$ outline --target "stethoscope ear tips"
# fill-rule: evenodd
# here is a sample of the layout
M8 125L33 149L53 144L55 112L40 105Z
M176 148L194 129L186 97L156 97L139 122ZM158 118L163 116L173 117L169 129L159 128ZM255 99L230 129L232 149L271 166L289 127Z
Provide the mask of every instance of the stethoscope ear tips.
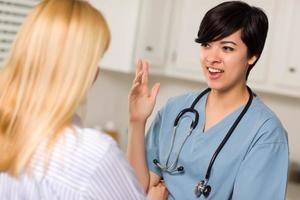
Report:
M168 171L168 172L172 173L176 172L181 173L184 171L184 167L182 166L180 166L174 169L171 169L171 170L166 167L163 167L156 158L155 160L154 158L153 162L155 165L156 166L162 170L164 171Z
M179 166L177 169L178 172L180 172L184 171L184 167L183 166Z

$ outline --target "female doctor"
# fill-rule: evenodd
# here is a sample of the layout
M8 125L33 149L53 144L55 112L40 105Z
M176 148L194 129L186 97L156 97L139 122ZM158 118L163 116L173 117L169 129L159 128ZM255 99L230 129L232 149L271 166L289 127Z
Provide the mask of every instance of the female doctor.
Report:
M145 142L144 138L145 124L153 109L160 86L157 82L150 91L148 87L148 64L142 60L137 63L136 74L129 97L129 134L128 157L130 162L134 168L141 183L146 191L160 183L162 178L169 192L168 199L226 199L251 200L255 199L272 200L283 200L285 196L288 167L288 145L286 132L277 117L247 85L247 80L249 73L261 55L267 34L268 28L268 18L261 9L239 1L232 1L220 4L208 11L201 22L196 42L200 44L200 59L203 71L209 89L171 98L157 114L148 132Z

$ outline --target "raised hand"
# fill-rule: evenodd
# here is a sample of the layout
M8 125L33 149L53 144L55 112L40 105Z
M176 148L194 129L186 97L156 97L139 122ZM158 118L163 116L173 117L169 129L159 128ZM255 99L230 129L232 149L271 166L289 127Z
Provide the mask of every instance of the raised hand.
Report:
M148 82L148 63L144 61L140 60L139 60L136 67L136 71L135 78L133 81L132 87L128 97L129 101L129 120L133 122L138 121L146 121L147 119L151 114L153 110L156 101L156 97L158 93L160 87L160 83L157 83L153 86L151 90L149 89Z

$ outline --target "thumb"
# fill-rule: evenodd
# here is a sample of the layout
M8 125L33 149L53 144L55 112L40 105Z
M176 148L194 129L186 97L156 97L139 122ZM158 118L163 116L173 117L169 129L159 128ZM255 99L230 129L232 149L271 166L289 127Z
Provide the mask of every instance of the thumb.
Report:
M160 88L160 83L155 83L151 90L150 97L151 99L156 100L156 98Z

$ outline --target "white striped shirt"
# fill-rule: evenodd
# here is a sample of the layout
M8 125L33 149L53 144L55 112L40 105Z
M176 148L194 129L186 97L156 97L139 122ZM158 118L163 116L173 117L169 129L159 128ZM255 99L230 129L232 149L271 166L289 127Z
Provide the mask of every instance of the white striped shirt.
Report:
M56 145L50 157L47 173L44 173L44 159L45 157L41 147L37 152L34 158L33 166L31 175L23 174L17 179L10 176L4 172L0 172L0 200L77 200L92 199L115 200L133 200L146 199L145 195L142 188L139 184L132 169L112 138L93 129L84 129L74 126L74 130L68 128Z

